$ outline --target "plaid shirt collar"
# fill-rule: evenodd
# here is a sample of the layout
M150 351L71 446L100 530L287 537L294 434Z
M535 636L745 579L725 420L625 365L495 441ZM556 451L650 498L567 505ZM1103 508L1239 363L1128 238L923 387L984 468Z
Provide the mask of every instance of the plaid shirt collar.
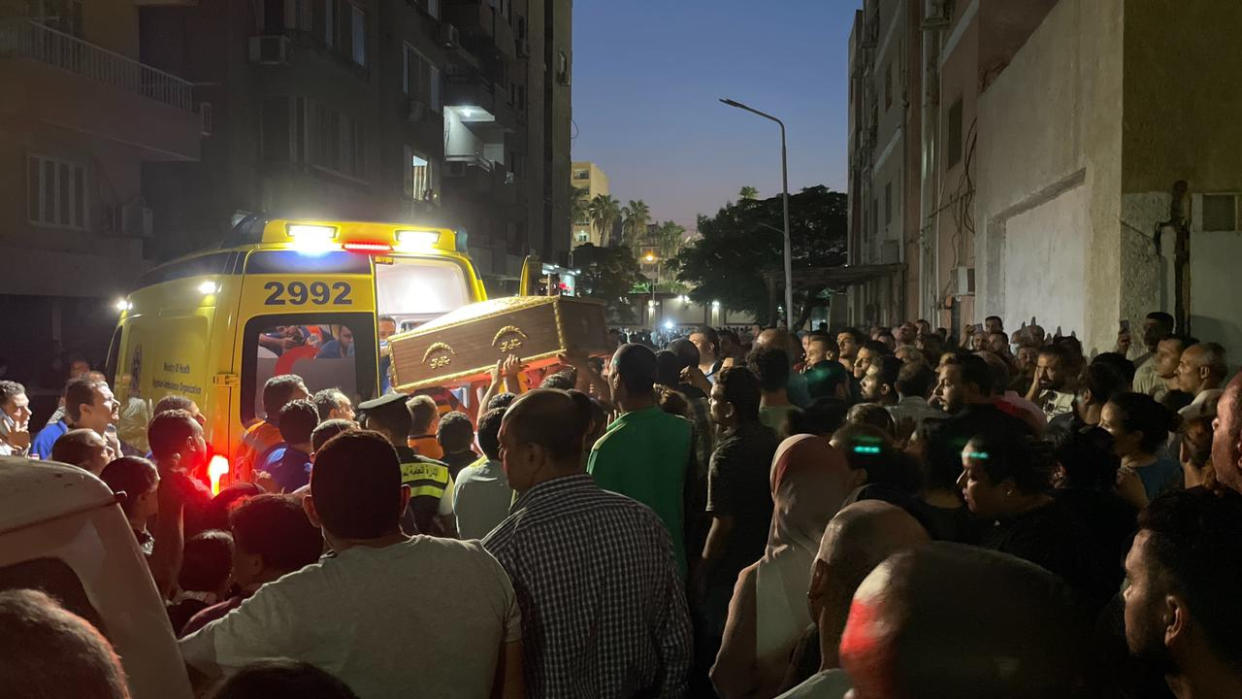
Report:
M522 508L537 506L545 501L558 499L575 494L590 493L598 489L591 474L579 473L572 475L555 478L535 485L519 496L512 504L509 512L514 512Z

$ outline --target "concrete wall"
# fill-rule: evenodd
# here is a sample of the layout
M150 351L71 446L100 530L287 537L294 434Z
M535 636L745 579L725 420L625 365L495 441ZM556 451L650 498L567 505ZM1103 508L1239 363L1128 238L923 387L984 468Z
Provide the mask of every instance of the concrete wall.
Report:
M1191 196L1190 320L1192 333L1202 339L1221 342L1226 347L1231 365L1242 363L1242 331L1238 302L1237 260L1242 259L1242 232L1203 232L1198 194L1242 192L1242 73L1242 45L1238 40L1238 27L1242 25L1242 4L1156 0L1131 0L1126 3L1123 158L1123 245L1121 258L1123 281L1122 314L1136 319L1155 308L1173 313L1172 236L1167 233L1159 255L1150 237L1156 223L1169 219L1169 191L1176 180L1187 180Z
M939 64L940 85L936 119L938 126L934 148L939 175L935 208L941 210L931 218L929 234L934 262L932 279L925 281L932 301L946 306L933 321L935 325L947 327L957 336L961 326L978 322L973 313L973 299L967 308L962 297L954 298L952 307L945 304L947 298L958 294L955 267L974 265L974 230L979 228L970 221L971 192L978 175L978 162L972 159L968 179L967 164L973 124L976 120L978 95L976 77L979 56L980 22L978 2L960 3L952 27L943 33ZM961 148L956 162L948 167L949 110L959 98L962 105L960 140Z
M1030 284L1040 287L1044 309L1036 313L1042 326L1076 331L1089 351L1111 348L1120 311L1121 268L1117 253L1120 246L1122 131L1118 116L1123 104L1122 76L1124 0L1061 0L979 99L978 172L976 199L976 281L980 315L998 314L1012 327L1030 316L1030 300L1013 295L1033 293ZM1045 264L1048 272L1021 287L1008 281L1007 275ZM1049 234L1063 243L1076 236L1079 240L1070 249L1052 248L1049 242L1032 239ZM1049 249L1057 262L1019 257L1009 261L1007 254L1037 254ZM1081 256L1081 274L1068 258ZM1082 215L1067 213L1077 206Z

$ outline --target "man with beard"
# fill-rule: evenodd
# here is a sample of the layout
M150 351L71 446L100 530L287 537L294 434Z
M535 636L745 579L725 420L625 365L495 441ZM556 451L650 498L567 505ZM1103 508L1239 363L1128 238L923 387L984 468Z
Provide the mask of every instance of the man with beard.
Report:
M1236 581L1242 573L1242 495L1229 491L1217 493L1201 488L1172 492L1154 500L1140 516L1139 529L1126 559L1125 634L1130 653L1164 674L1169 687L1178 699L1242 696L1242 636L1236 632L1242 625L1242 597L1236 593Z
M1073 408L1074 392L1069 390L1071 358L1061 345L1049 344L1040 349L1037 361L1035 375L1025 397L1040 407L1049 421L1058 416L1071 412Z

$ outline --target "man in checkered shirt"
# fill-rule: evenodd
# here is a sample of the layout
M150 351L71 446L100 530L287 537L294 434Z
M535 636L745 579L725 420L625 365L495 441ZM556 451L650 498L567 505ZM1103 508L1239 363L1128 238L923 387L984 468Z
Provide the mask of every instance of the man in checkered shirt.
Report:
M677 697L685 695L692 654L691 625L670 537L660 519L647 507L627 497L600 489L583 469L583 447L590 407L564 390L538 389L519 398L506 413L500 430L501 460L511 486L519 495L507 518L482 541L511 576L522 615L525 671L528 694L540 697Z

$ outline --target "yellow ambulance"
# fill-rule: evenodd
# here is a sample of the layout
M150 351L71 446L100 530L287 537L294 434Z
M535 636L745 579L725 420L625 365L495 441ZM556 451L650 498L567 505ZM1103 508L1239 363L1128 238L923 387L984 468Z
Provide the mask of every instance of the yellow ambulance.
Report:
M146 406L171 393L194 399L207 419L206 434L215 454L210 467L213 488L229 482L229 463L239 452L244 428L262 417L262 387L271 376L290 373L302 376L311 392L336 386L356 402L379 396L386 387L386 372L381 372L381 343L390 335L467 304L486 299L483 285L454 230L386 223L263 219L255 216L238 224L219 249L196 253L152 269L142 277L136 289L118 303L120 318L109 348L108 374L123 409Z

